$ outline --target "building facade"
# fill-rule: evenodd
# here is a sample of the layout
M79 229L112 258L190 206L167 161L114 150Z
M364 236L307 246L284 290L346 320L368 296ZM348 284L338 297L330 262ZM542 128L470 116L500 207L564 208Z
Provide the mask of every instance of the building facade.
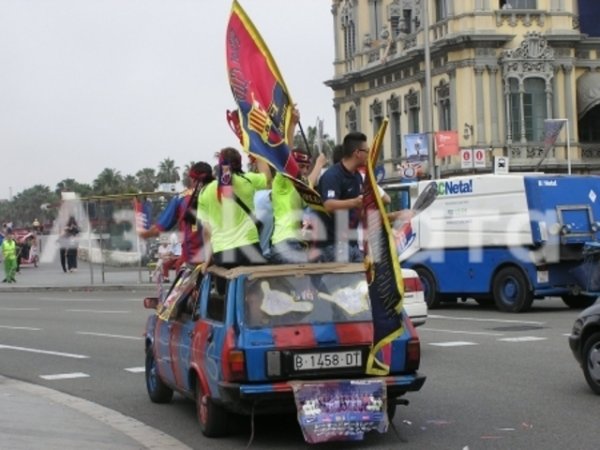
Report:
M384 119L389 118L389 127L384 140L382 161L388 181L402 179L406 151L402 137L408 133L428 133L446 130L458 130L459 147L482 149L485 155L485 167L469 170L462 168L460 154L437 159L428 174L445 177L471 172L491 172L494 156L508 157L511 171L533 171L543 157L544 119L567 119L555 146L541 163L540 171L566 173L569 165L574 173L600 173L600 0L332 0L335 43L334 77L325 83L333 90L338 143L348 131L360 130L372 138ZM580 20L580 14L586 14L586 20ZM428 37L423 33L428 24Z

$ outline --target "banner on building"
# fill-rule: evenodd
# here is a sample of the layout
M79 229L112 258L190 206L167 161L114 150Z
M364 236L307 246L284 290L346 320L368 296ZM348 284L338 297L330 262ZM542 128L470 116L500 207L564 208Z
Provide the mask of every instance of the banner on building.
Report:
M435 132L434 137L435 137L436 155L437 158L441 158L449 156L456 155L459 153L459 145L458 132L454 130L448 131L441 131Z
M420 161L428 159L429 152L427 135L424 133L413 133L409 134L405 134L404 137L405 146L406 150L406 154L408 161Z

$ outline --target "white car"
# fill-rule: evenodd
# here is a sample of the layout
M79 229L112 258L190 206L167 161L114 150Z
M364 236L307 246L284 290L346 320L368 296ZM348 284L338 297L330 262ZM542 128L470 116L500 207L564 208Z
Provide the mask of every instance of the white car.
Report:
M404 308L415 327L422 325L426 322L428 311L424 296L424 292L422 284L417 272L411 269L402 268L402 275L404 282L404 291L405 293L403 301Z

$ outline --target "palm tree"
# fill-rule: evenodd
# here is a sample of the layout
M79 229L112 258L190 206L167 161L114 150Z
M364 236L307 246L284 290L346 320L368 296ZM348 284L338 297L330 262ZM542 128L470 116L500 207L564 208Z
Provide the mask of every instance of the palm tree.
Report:
M62 192L74 192L78 194L82 197L90 195L92 191L92 187L88 184L79 183L75 179L71 178L66 178L59 182L56 186L55 193L59 194Z
M188 164L184 165L184 168L182 174L182 182L184 186L188 187L190 186L190 182L189 177L188 175L190 170L196 163L196 162L192 160Z
M122 192L123 182L123 177L120 172L115 169L105 168L97 177L93 182L93 186L94 194L101 195L118 194Z
M140 170L136 174L137 180L137 184L141 192L154 192L158 186L157 177L154 168L145 168Z
M159 163L158 174L157 176L159 183L175 183L181 179L179 173L179 167L175 165L175 161L169 158L165 158L164 160Z
M17 224L26 225L30 225L34 219L40 217L42 213L41 204L54 204L58 203L59 198L57 194L51 191L49 187L44 185L36 185L31 188L26 189L15 196L12 201L12 208L10 208L11 215L10 220Z
M298 132L294 135L293 146L299 148L305 148L311 155L316 156L318 153L318 148L317 135L318 131L316 126L309 126L306 130L306 138L308 142L308 149L307 144L304 140L300 132ZM329 158L331 158L333 149L335 145L334 139L333 141L327 133L323 133L323 141L322 152Z
M126 175L123 179L123 183L122 192L129 193L136 193L140 192L140 191L136 177L132 175Z

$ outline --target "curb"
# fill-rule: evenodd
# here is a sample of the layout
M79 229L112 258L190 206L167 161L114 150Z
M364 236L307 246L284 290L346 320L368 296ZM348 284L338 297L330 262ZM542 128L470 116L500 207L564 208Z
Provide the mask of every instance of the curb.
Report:
M86 415L92 419L109 427L114 430L127 436L147 449L155 449L192 450L187 445L175 438L161 431L151 427L131 417L114 410L90 401L39 385L17 380L0 375L0 383L27 394L42 397L51 403L65 406Z
M141 284L137 285L92 285L70 286L4 286L0 287L0 293L31 292L72 292L109 291L154 291L157 289L155 284Z

